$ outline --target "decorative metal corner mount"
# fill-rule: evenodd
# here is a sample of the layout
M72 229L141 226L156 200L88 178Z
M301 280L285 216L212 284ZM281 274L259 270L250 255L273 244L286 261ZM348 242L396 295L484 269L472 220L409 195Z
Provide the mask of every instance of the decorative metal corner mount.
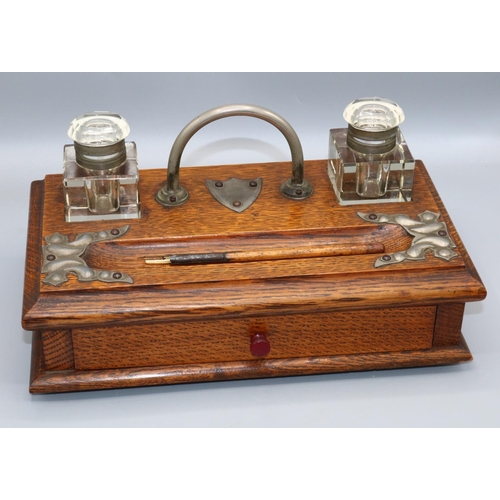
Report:
M459 255L453 250L456 246L450 236L445 222L438 221L440 214L426 210L418 215L419 221L411 219L408 215L390 215L379 213L362 213L358 212L357 215L367 222L382 224L394 224L402 226L408 234L414 237L411 245L407 250L384 255L375 261L374 267L379 267L391 264L395 264L406 260L413 261L418 261L425 260L425 254L430 250L435 257L449 261Z
M79 281L85 282L94 281L100 281L110 283L133 283L133 279L127 274L119 271L91 269L81 257L90 243L118 238L127 232L130 226L126 225L121 227L108 230L78 234L73 241L69 242L68 236L64 236L57 232L44 238L47 244L42 246L43 260L42 273L47 274L42 283L57 286L69 280L66 274L71 273L76 275Z

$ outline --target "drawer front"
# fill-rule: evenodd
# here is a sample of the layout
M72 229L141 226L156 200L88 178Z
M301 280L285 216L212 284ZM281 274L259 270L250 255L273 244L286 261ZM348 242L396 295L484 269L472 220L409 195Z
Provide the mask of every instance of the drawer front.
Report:
M344 312L276 316L261 318L252 318L116 327L85 329L74 329L72 334L76 369L81 370L178 365L199 363L238 361L263 358L252 354L251 343L256 334L269 343L270 351L264 358L271 359L399 351L431 348L437 307L430 307L394 308Z

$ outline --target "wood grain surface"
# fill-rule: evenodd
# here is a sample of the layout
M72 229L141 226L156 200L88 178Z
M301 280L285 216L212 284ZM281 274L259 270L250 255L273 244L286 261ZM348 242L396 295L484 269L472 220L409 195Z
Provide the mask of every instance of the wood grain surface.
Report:
M464 314L465 304L463 303L456 304L445 304L438 306L437 310L433 346L440 347L458 344L460 340L462 323Z
M365 354L358 354L331 356L321 356L309 358L267 359L219 363L196 364L176 366L80 371L75 370L31 372L39 375L31 380L30 393L38 394L132 387L218 381L333 373L444 365L470 361L472 357L463 337L459 345L422 350ZM41 362L35 355L40 351L34 351L35 358L33 364L37 366ZM34 340L34 347L39 342ZM39 333L34 332L35 339Z
M140 186L143 218L124 221L101 221L65 223L61 175L49 175L45 181L45 200L43 210L43 237L58 232L74 237L79 233L112 228L126 223L130 225L129 231L119 239L101 242L90 246L85 257L91 267L121 269L135 279L133 285L96 282L82 283L72 276L69 281L58 288L41 283L42 293L58 293L62 290L107 290L111 287L121 288L184 283L199 283L216 280L229 276L233 279L252 279L352 272L373 271L374 258L370 256L364 259L333 258L303 262L299 258L293 261L269 263L253 263L250 277L246 266L228 264L222 269L216 264L205 267L202 274L198 268L186 267L160 271L145 264L144 256L165 254L270 250L282 247L281 241L289 247L315 246L361 241L384 244L386 253L408 248L412 240L401 227L392 225L384 226L368 223L357 216L357 212L382 211L388 213L405 213L415 218L425 210L438 211L437 204L427 188L423 173L417 168L415 175L415 200L408 203L390 203L375 205L339 206L327 175L325 161L306 162L306 171L316 190L311 197L301 201L291 200L281 195L278 188L283 178L289 175L290 165L286 163L191 168L183 169L182 178L192 197L186 204L175 208L164 208L155 201L154 196L164 181L165 170L149 170L141 172ZM258 200L247 210L239 214L229 210L213 199L204 185L204 178L223 178L231 171L240 172L243 178L263 177L263 188ZM430 257L425 263L405 262L399 265L404 269L421 269L425 266L442 268L459 267L465 265L460 257L448 263ZM388 273L394 271L389 267L382 271Z
M42 340L45 368L49 370L65 370L75 368L74 363L74 358L72 336L71 330L47 330L42 332Z
M289 163L236 166L189 168L182 173L182 179L190 189L191 199L181 207L167 210L154 201L154 195L164 181L165 170L141 171L141 196L145 217L129 221L131 229L121 239L91 244L84 256L90 266L119 269L133 276L134 284L81 283L71 274L68 282L56 287L41 283L40 262L42 241L38 230L42 224L42 237L57 231L72 237L81 232L112 228L117 222L65 223L63 217L61 175L46 176L44 202L33 202L28 258L33 272L26 294L23 322L25 329L63 329L82 326L204 319L213 316L233 317L355 308L424 305L446 302L481 300L486 293L421 162L417 162L415 199L411 202L340 207L336 201L326 170L326 160L306 162L306 172L315 187L314 196L302 201L287 200L279 192L280 179L289 174ZM202 266L153 266L145 264L144 256L159 254L271 249L275 248L316 246L331 243L353 242L382 243L387 252L408 248L412 239L400 226L369 224L356 215L357 210L407 214L413 217L426 210L439 211L457 240L459 257L449 262L430 256L423 262L407 262L375 269L373 265L376 255L358 255L241 263L209 264ZM241 171L242 177L262 175L266 188L249 211L238 214L227 209L212 199L202 182L205 177L222 178L232 170Z
M23 318L28 314L30 310L36 303L39 297L40 289L41 264L42 226L41 222L44 193L44 181L35 181L31 183L30 198L30 202L28 226L27 243L25 266L23 301Z
M245 319L226 320L108 328L80 329L73 330L73 341L75 348L75 368L81 370L217 362L255 359L250 350L250 337L256 333L264 333L272 346L267 358L285 358L422 349L429 349L432 345L436 307L378 309L364 311L278 316L249 320Z
M143 218L135 220L65 223L61 174L32 183L22 320L23 328L34 331L30 390L34 393L59 392L178 383L437 365L471 360L471 355L460 333L465 302L485 299L486 290L422 162L417 160L413 202L339 206L326 172L326 160L305 161L305 176L314 187L314 195L303 201L285 199L278 188L290 175L291 162L181 169L181 184L190 191L190 200L180 208L164 209L153 198L166 180L166 169L141 171L140 190ZM448 262L428 254L425 260L373 268L378 254L327 256L278 260L178 266L158 266L145 264L146 256L225 252L275 252L285 248L298 253L329 245L377 245L387 253L408 249L413 239L400 226L372 224L357 217L357 211L408 215L414 219L426 210L440 213L457 248L458 257ZM73 239L77 234L115 228L129 223L131 229L120 238L89 245L83 257L91 268L120 270L133 276L134 284L80 282L71 274L68 282L56 287L42 283L42 246L46 236L58 232ZM227 209L213 199L203 184L206 178L224 180L233 177L264 179L262 192L253 206L239 214ZM257 333L264 335L272 348L265 357L254 357L250 349L251 337Z

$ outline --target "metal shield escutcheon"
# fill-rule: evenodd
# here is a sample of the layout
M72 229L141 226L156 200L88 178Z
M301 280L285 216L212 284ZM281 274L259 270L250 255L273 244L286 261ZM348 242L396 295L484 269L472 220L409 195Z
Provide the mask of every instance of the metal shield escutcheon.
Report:
M262 178L250 179L244 179L233 178L224 181L218 180L206 180L206 186L215 199L228 208L236 212L241 213L252 205L259 195L262 187Z

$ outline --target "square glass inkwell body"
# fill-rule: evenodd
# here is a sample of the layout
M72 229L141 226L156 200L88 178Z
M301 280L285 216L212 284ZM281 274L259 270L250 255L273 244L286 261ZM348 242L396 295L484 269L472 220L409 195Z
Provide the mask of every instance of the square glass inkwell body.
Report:
M403 202L412 200L413 178L415 161L399 128L404 119L404 114L401 108L395 103L386 99L374 97L355 100L346 107L343 117L348 123L348 128L330 130L328 173L338 200L341 205L389 202Z

